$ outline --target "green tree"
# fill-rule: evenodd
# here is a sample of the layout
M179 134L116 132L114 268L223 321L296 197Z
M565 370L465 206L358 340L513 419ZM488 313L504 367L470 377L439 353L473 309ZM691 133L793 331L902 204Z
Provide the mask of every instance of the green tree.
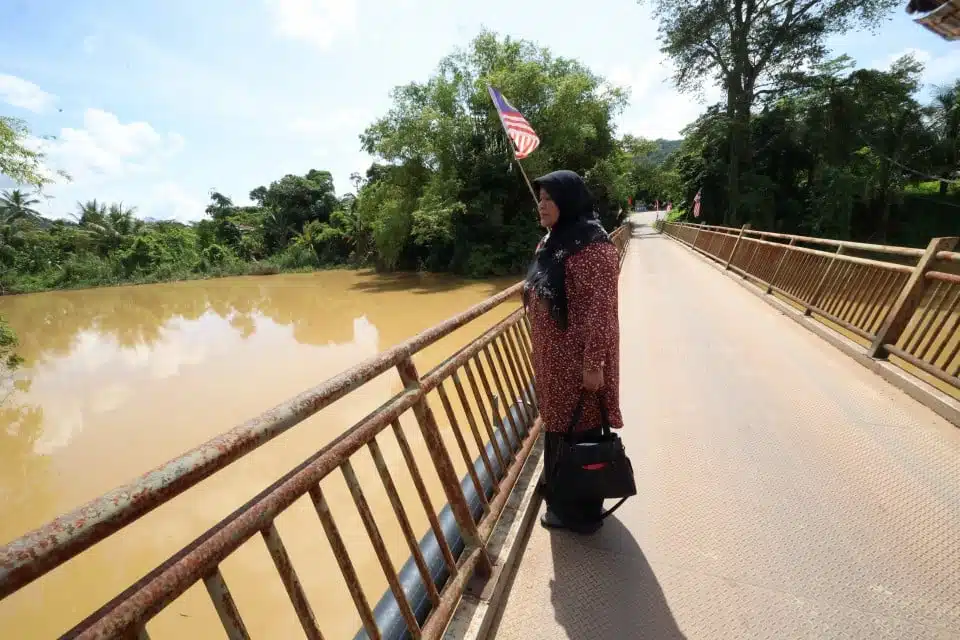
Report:
M563 166L590 178L597 198L597 208L608 229L617 223L619 212L630 193L620 178L622 151L615 136L613 119L626 103L626 92L613 86L577 61L554 56L550 51L526 41L503 38L485 30L466 47L444 58L429 81L396 87L391 110L365 130L361 138L365 150L389 164L373 166L358 194L358 219L371 234L381 268L425 268L481 275L516 272L527 262L539 233L529 192L514 163L511 150L487 90L488 84L498 87L524 115L541 138L541 146L523 162L528 174L537 175Z
M33 206L40 203L40 200L24 193L18 189L4 191L0 197L0 220L7 224L12 223L18 220L26 220L35 221L41 218L40 214Z
M922 67L909 55L895 62L889 71L854 69L851 61L843 56L814 65L799 82L794 82L777 100L766 102L760 112L751 116L749 136L753 144L751 171L745 175L741 219L759 229L871 241L885 241L909 244L925 242L931 235L951 234L958 202L927 196L910 196L924 175L941 175L950 168L943 160L941 141L949 138L938 120L942 103L938 99L924 107L917 99ZM678 172L686 201L702 186L704 218L709 222L723 223L729 152L729 122L720 104L711 108L685 131L685 140L672 160Z
M724 219L727 224L738 224L742 200L742 174L749 169L751 152L750 129L751 112L758 99L779 94L784 88L783 80L800 68L819 62L826 54L825 39L854 27L872 28L879 24L899 2L893 0L675 0L651 0L660 25L660 38L664 52L672 58L676 66L674 81L680 90L696 92L708 81L718 82L725 94L725 113L729 129L727 192L728 212Z
M948 195L949 179L960 177L960 78L951 84L936 87L934 100L927 110L937 142L933 169L941 179L939 183L939 193L943 196Z
M42 165L43 155L39 152L30 148L27 144L29 130L23 121L15 118L0 116L0 174L5 175L18 184L26 184L39 188L52 181L45 173Z
M80 214L75 216L82 230L90 235L99 252L104 256L125 246L144 226L143 221L135 217L136 208L125 208L122 203L104 204L95 199L83 203L77 202L77 209Z

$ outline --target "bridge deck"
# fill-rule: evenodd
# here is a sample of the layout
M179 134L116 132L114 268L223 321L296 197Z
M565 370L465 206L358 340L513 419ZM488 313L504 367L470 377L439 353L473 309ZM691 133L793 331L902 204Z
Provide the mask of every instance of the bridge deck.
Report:
M754 296L673 241L640 229L630 246L621 281L623 436L637 472L640 495L626 503L593 538L548 532L535 524L494 637L519 640L566 638L960 638L960 431Z

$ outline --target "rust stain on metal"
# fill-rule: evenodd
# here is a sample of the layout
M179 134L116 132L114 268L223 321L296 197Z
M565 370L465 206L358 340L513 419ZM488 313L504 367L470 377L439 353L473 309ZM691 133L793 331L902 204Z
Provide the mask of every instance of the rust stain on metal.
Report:
M401 585L378 527L364 495L358 479L348 459L339 467L346 482L362 522L370 540L392 593L406 623L408 633L416 640L420 639L420 627Z
M450 426L462 458L465 464L467 472L473 483L474 487L481 502L483 511L486 514L489 510L489 503L482 484L477 474L473 463L474 461L468 449L451 403L442 383L436 388L442 404L449 421Z
M431 499L422 478L411 449L400 424L398 420L393 420L392 428L418 494L436 540L443 556L449 572L454 576L458 571L457 564L444 535Z
M262 529L261 533L275 566L279 574L306 636L310 640L323 640L323 636L319 628L314 614L274 522L270 522L268 526Z
M484 347L483 353L498 394L504 400L504 418L509 425L518 445L522 440L521 434L519 429L510 410L511 403L508 396L504 391L504 387L501 381L488 349ZM483 377L483 369L480 367L481 377Z
M491 419L488 415L484 402L472 370L470 362L466 362L463 368L466 375L479 413L489 440L493 445L494 453L498 460L501 471L507 468L507 462L494 434Z
M494 472L491 461L487 453L485 444L479 430L471 407L468 400L457 372L454 372L451 377L470 429L485 469L491 478L495 478L498 476ZM501 471L505 468L502 460L498 457ZM500 491L498 485L494 482L494 492ZM497 450L494 442L493 448L496 454Z
M234 600L221 573L218 568L204 578L205 586L219 616L229 640L249 640L250 637Z
M466 545L470 547L480 548L482 552L479 565L481 572L488 573L492 570L492 563L480 537L451 460L442 440L435 418L425 399L421 397L414 405L413 409L442 487ZM414 363L409 358L397 365L403 383L409 387L417 388L420 383Z
M364 628L371 640L380 640L381 636L373 614L342 538L327 504L319 484L315 484L309 491L310 495L327 537L346 584L363 623Z
M426 391L430 391L449 376L472 359L481 351L489 345L509 327L511 323L516 322L523 314L523 309L517 309L485 332L469 344L464 347L425 374L420 379L420 385Z
M936 254L936 259L944 261L960 263L960 252L941 251Z
M398 521L400 527L427 591L433 605L438 606L440 602L440 596L425 560L403 504L378 444L375 439L368 442L368 447Z

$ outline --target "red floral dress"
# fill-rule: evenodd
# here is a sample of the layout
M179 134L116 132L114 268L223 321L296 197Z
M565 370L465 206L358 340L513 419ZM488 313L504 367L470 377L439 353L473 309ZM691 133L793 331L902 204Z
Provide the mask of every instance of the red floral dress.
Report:
M563 332L551 316L547 304L534 295L530 295L527 311L531 326L535 383L540 412L546 431L566 432L581 393L584 367L603 370L604 386L599 393L587 393L583 416L574 431L581 431L601 426L601 415L598 400L604 403L612 428L621 428L623 424L619 403L619 333L618 310L619 257L615 247L608 243L592 243L565 261L566 289L568 304L568 329Z

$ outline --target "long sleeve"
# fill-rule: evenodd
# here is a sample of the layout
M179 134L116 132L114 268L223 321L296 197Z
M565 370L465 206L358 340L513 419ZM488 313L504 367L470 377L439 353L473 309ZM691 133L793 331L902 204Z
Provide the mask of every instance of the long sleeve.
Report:
M585 370L600 370L611 353L611 347L619 340L618 311L618 292L619 258L615 247L609 244L594 244L584 249L570 260L568 276L572 281L573 294L581 298L578 304L571 304L571 326L579 326L583 332L584 341L583 364Z
M601 393L588 398L577 430L595 428L602 424L601 402L606 410L611 428L619 428L624 425L619 405L619 354L618 295L619 259L615 248L608 244L592 244L567 259L565 265L568 306L568 327L564 330L551 316L548 305L535 298L527 310L531 326L532 356L535 372L535 384L541 416L548 431L565 432L569 426L576 405L581 396L584 367L603 367L604 387Z

